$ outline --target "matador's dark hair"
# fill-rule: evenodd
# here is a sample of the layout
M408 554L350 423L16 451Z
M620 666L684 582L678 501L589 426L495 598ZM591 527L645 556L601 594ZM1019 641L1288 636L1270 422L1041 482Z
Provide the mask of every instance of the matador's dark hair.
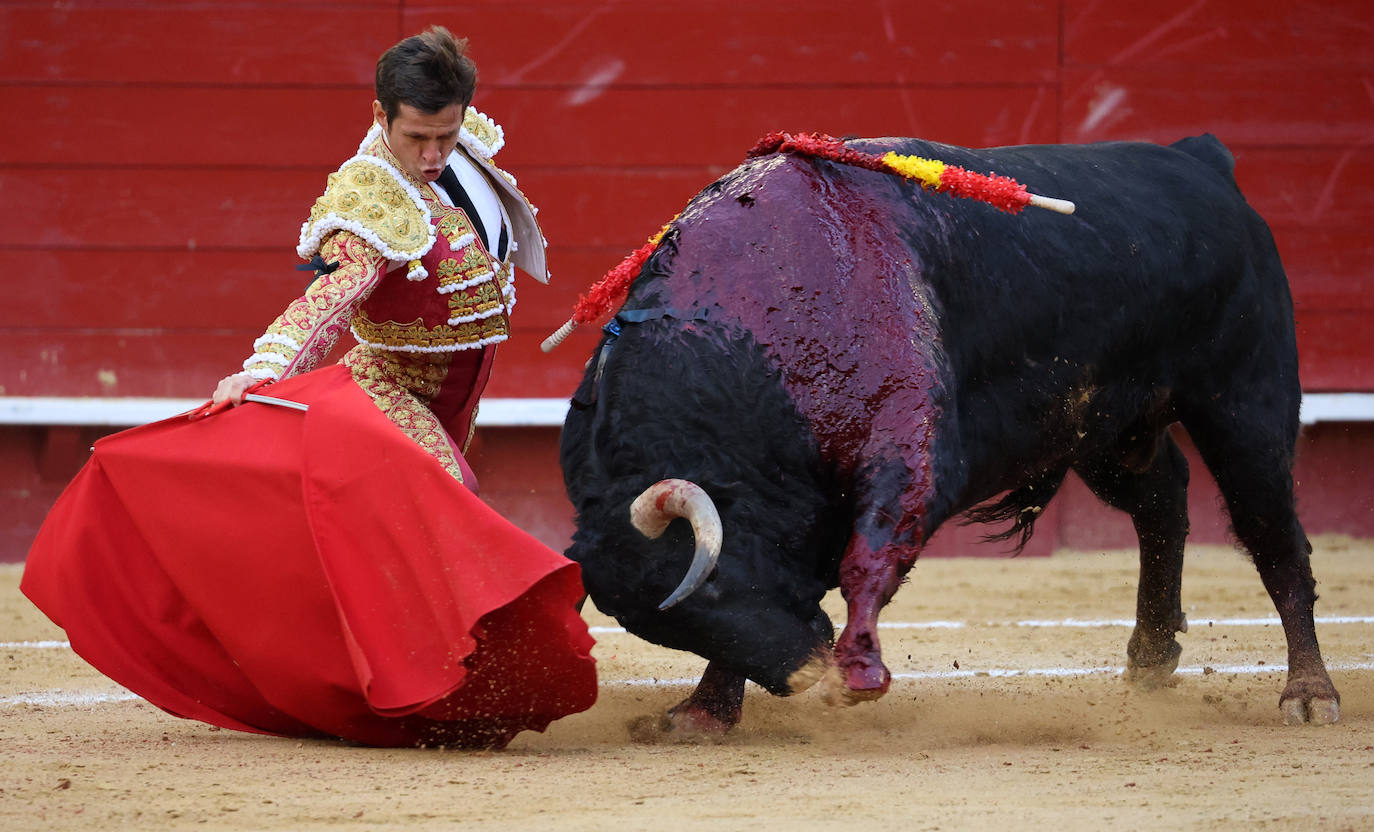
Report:
M376 95L389 121L395 118L402 102L428 115L456 103L465 108L472 101L477 81L477 67L466 54L467 39L457 39L443 26L432 26L420 34L404 39L386 51L378 60L375 78Z

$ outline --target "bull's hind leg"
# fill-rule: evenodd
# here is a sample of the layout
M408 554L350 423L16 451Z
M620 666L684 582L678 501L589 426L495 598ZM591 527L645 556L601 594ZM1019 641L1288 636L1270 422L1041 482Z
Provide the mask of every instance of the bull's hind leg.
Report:
M1140 574L1137 596L1136 625L1127 647L1126 681L1149 690L1169 683L1182 652L1174 633L1186 631L1186 621L1181 605L1181 582L1185 539L1188 532L1187 501L1188 467L1186 459L1166 431L1153 458L1130 461L1126 465L1117 459L1100 459L1075 468L1096 496L1111 506L1129 513L1140 541Z
M1295 400L1283 408L1264 408L1261 403L1283 401L1285 397L1263 395L1267 390L1250 388L1245 397L1221 397L1207 411L1186 417L1184 422L1219 487L1228 508L1235 536L1250 554L1282 621L1288 648L1288 680L1279 703L1288 724L1310 721L1319 725L1337 721L1340 699L1321 658L1314 625L1315 582L1310 565L1311 547L1296 516L1291 470L1297 427Z

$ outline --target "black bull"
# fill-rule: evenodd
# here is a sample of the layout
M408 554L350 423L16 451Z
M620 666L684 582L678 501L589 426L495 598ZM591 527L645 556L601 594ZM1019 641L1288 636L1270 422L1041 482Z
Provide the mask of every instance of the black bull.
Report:
M928 192L899 177L803 155L777 153L750 160L702 191L685 209L636 279L619 317L620 329L598 345L563 429L562 467L578 521L571 549L594 603L639 636L710 660L701 684L663 723L667 729L722 731L738 721L745 677L776 694L794 693L821 679L831 702L879 697L890 685L877 634L877 618L932 533L950 517L1006 521L1022 541L1070 468L1106 503L1130 514L1140 539L1141 568L1135 628L1127 647L1129 681L1160 685L1177 667L1185 621L1180 599L1188 468L1168 426L1183 424L1223 493L1235 534L1250 554L1283 622L1290 670L1280 704L1288 722L1336 720L1339 700L1321 659L1314 628L1310 546L1295 514L1291 475L1300 397L1292 305L1286 277L1270 233L1235 185L1231 153L1208 135L1164 147L1142 143L966 149L907 139L850 140L849 147L871 154L891 150L1012 177L1038 193L1076 201L1072 217L1031 208L1015 216L974 201ZM675 606L658 607L693 562L692 528L678 521L653 540L630 524L630 503L666 477L690 480L706 491L720 516L724 549L703 584ZM848 606L848 621L837 641L818 601L838 584Z

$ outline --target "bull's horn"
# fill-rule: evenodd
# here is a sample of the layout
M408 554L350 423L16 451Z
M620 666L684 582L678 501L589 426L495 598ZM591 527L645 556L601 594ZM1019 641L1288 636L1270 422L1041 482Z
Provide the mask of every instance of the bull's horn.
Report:
M651 486L635 499L630 508L631 524L648 538L655 539L662 535L672 520L679 517L687 519L692 525L696 545L692 564L680 584L659 606L660 611L670 608L689 596L703 584L717 563L722 546L723 534L719 515L709 495L694 483L681 479L665 479Z

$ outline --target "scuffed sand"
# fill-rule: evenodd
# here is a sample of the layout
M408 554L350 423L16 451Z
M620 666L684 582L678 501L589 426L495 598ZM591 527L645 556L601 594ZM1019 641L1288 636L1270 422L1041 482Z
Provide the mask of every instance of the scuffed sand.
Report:
M626 725L636 717L661 711L684 697L705 663L614 632L597 635L602 697L590 711L558 722L545 734L523 734L507 751L386 750L240 734L174 718L122 692L65 649L13 646L64 637L18 593L19 566L0 566L0 706L0 829L456 829L745 829L780 820L791 831L838 828L1099 830L1105 828L1314 830L1374 828L1374 669L1335 670L1332 674L1343 696L1341 724L1322 728L1284 727L1277 706L1284 675L1264 668L1286 661L1278 626L1205 625L1204 619L1269 618L1274 611L1248 561L1226 547L1191 547L1183 589L1191 625L1176 686L1147 695L1129 690L1110 669L1122 665L1128 629L1117 626L1062 627L1064 620L1124 620L1133 616L1136 566L1133 552L1060 553L1051 558L927 560L884 615L884 622L962 622L963 626L881 630L889 666L900 677L883 701L844 710L829 709L814 693L778 700L750 686L743 726L718 745L656 746L631 743ZM1320 616L1374 617L1374 543L1328 538L1315 541ZM1330 666L1374 666L1374 623L1320 623L1317 631ZM1003 670L1037 670L1050 675L981 676ZM590 610L593 626L615 624ZM843 604L833 597L827 606L840 618ZM1017 626L1030 619L1062 626Z

